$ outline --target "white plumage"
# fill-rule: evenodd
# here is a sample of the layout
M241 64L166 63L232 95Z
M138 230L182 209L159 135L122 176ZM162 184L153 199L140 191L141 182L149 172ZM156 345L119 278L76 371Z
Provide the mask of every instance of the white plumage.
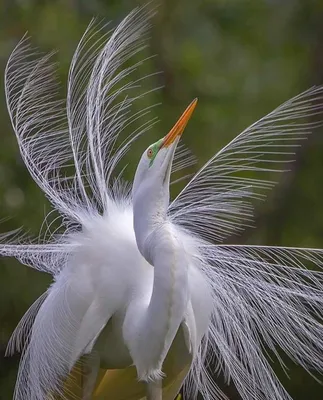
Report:
M135 139L151 126L146 123L120 143L118 136L149 109L131 115L131 107L137 98L136 89L138 81L131 81L132 74L142 63L131 64L132 57L142 49L150 15L146 9L137 9L124 19L115 30L107 34L104 25L97 32L93 22L81 40L71 63L66 104L55 100L55 85L48 56L34 61L35 53L24 39L11 55L6 71L6 92L8 108L22 157L30 173L62 217L63 234L52 234L47 244L17 243L5 234L0 249L2 255L16 257L24 263L54 276L54 283L30 308L17 327L8 346L8 354L16 349L22 353L15 394L15 400L43 400L59 393L64 399L70 395L64 381L82 359L84 366L83 399L100 398L173 400L184 381L187 397L195 399L199 390L206 400L225 397L210 374L210 367L223 371L227 380L232 379L243 399L284 400L290 398L278 380L262 350L265 343L283 365L276 348L281 347L291 358L308 370L323 371L323 327L321 323L323 300L323 250L277 247L220 245L220 241L250 223L253 199L261 197L274 183L261 177L263 173L283 170L281 164L290 161L295 146L321 123L319 119L323 109L322 87L313 88L287 102L245 130L207 162L173 201L169 202L170 171L184 167L192 161L180 147L173 159L180 136L196 103L192 103L169 134L146 149L138 165L132 189L125 184L115 170ZM100 368L113 371L97 379ZM317 269L306 269L311 262Z
M134 233L132 227L133 221L131 202L110 204L109 212L103 216L93 216L82 232L72 235L71 241L77 244L74 251L68 259L65 267L57 276L38 312L33 325L33 333L22 362L18 383L17 398L46 398L46 392L59 389L61 376L65 376L82 354L91 352L93 348L100 354L101 367L106 369L125 368L135 362L144 379L149 379L153 371L144 371L145 365L151 361L147 359L158 344L152 335L151 344L146 340L144 349L134 349L133 359L128 351L132 340L136 346L133 326L140 317L140 311L148 306L152 293L154 274L153 268L142 256L138 250ZM183 322L183 335L188 329L187 354L196 342L191 344L191 332L194 338L203 335L208 323L208 290L201 273L194 265L190 265L189 279L191 291L197 293L192 297ZM182 353L178 355L181 363L189 357ZM97 340L100 333L107 325L103 337ZM193 315L192 309L199 309L202 303L203 308ZM156 310L156 317L160 319L161 311ZM159 326L155 323L151 330L157 330ZM199 292L194 289L198 283ZM161 303L159 307L164 308L165 304ZM189 251L195 251L191 246Z

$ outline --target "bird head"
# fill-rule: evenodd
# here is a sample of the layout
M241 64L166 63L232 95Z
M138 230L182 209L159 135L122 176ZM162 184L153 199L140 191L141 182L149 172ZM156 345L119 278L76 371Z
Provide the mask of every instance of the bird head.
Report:
M197 103L197 99L194 99L184 112L176 123L166 136L149 146L142 155L137 168L134 180L133 189L133 197L135 198L139 191L143 191L146 186L148 188L156 186L160 188L164 187L169 188L169 184L172 165L176 148L180 139Z
M165 219L169 201L169 187L172 165L177 145L192 114L197 103L197 98L190 104L167 135L148 147L143 154L139 162L135 175L133 186L134 222L134 227L137 239L139 250L141 247L140 243L152 230L154 225L161 222Z

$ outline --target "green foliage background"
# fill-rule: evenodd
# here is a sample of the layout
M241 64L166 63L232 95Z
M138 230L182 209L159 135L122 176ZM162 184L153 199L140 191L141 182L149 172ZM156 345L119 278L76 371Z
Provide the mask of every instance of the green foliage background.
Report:
M146 55L157 55L148 62L145 72L164 71L153 78L153 84L163 88L147 97L145 104L162 103L151 112L161 120L127 158L130 164L127 178L131 179L141 150L148 144L165 134L187 104L195 97L199 98L198 107L183 139L198 157L200 165L243 129L287 99L313 85L323 83L323 0L165 0L159 2L158 12L153 21L149 48ZM319 247L323 247L323 184L323 131L311 136L297 152L296 162L292 165L290 173L280 177L280 185L268 196L268 201L257 205L256 220L257 229L248 229L239 237L231 238L230 242ZM140 2L119 0L0 0L0 70L2 74L10 53L23 34L28 31L33 43L43 51L60 50L55 59L60 62L59 71L63 95L70 60L76 45L93 15L117 22ZM23 226L33 235L38 235L44 216L52 209L43 194L29 176L21 160L6 110L3 84L1 80L0 87L0 205L1 232ZM4 359L5 348L12 331L27 308L50 284L50 277L25 267L10 259L2 259L0 267L0 400L11 400L19 356ZM291 379L278 372L295 399L323 399L323 388L298 367L287 362ZM231 399L239 399L232 387L226 390Z

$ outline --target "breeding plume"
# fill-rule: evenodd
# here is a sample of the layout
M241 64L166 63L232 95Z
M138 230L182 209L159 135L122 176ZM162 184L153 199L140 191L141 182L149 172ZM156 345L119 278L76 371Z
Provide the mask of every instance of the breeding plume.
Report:
M222 371L227 381L232 381L244 400L286 400L290 397L275 375L264 348L284 366L280 356L281 349L294 361L309 371L323 371L323 274L323 251L318 249L227 245L220 242L251 224L254 200L262 196L275 184L267 178L276 175L293 157L293 147L319 126L323 107L323 87L315 87L291 99L245 130L217 153L189 179L175 199L170 194L172 171L185 167L190 161L187 151L178 143L197 103L194 99L171 130L144 150L137 166L132 185L125 183L123 157L127 151L134 151L133 141L144 132L148 144L153 125L146 122L137 130L131 130L132 123L149 114L149 108L138 112L140 78L132 78L141 65L138 58L145 44L150 14L145 8L133 11L112 31L91 23L76 49L69 71L66 102L55 100L57 93L53 68L48 55L39 57L24 38L14 50L6 66L5 81L7 105L21 155L32 177L44 192L61 219L61 230L44 235L41 241L15 241L16 235L4 234L0 247L1 255L16 257L23 263L53 276L53 284L29 309L16 328L8 346L8 355L18 349L22 354L14 396L14 400L40 400L62 398L129 400L174 400L183 384L186 399L196 399L199 391L206 400L225 399L216 382L216 374Z

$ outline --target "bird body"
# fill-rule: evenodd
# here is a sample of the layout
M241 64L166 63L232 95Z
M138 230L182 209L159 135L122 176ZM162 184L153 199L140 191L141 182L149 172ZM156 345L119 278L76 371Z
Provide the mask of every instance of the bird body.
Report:
M194 99L170 131L144 151L138 163L132 185L125 183L122 169L118 168L126 152L133 150L132 143L153 125L146 122L129 132L123 142L120 138L134 122L150 113L148 108L131 115L132 107L141 96L134 93L142 79L131 78L142 63L133 60L144 47L144 38L152 14L145 8L131 12L112 32L91 23L77 47L70 66L66 102L55 100L56 86L48 55L35 60L35 52L24 38L13 52L6 67L5 82L7 106L22 158L32 177L46 195L61 222L60 229L35 242L19 239L9 233L0 237L0 255L15 257L25 264L52 275L54 283L29 309L20 321L9 342L7 353L22 352L14 396L14 400L46 400L53 397L103 400L173 400L183 384L187 398L196 400L199 392L206 400L227 399L216 383L216 373L221 372L228 383L232 380L243 400L290 400L290 396L279 381L264 351L268 348L284 368L278 348L307 370L323 371L323 250L306 248L222 244L231 234L241 232L252 221L254 203L276 184L271 177L284 169L293 156L293 151L307 135L322 127L323 87L314 87L286 102L242 132L207 161L191 178L175 198L170 194L171 173L191 163L178 143L198 101Z
M84 312L94 310L102 316L103 321L92 340L96 337L111 319L110 329L106 333L110 340L103 339L102 344L107 350L106 354L100 351L103 367L107 369L123 368L130 365L131 357L125 344L123 331L125 323L135 325L131 317L138 318L138 308L146 309L151 298L154 278L154 267L145 260L138 250L133 229L133 221L131 204L122 206L115 204L112 208L111 216L98 216L90 222L90 226L84 228L77 238L71 238L78 243L79 248L76 255L58 276L50 290L58 289L67 285L73 293L90 294ZM206 309L210 298L207 284L201 273L192 262L187 265L189 286L187 304L185 313L189 317L184 321L189 325L188 332L194 332L199 331L199 336L203 335L206 329L210 311ZM169 223L172 230L185 242L185 235ZM196 315L192 315L192 309L198 310L201 304L205 304L205 308ZM187 351L192 352L191 340L188 336ZM91 328L91 324L85 324L85 328ZM117 356L114 356L113 350L117 350ZM171 294L167 293L167 297L171 300ZM101 343L101 338L99 338L98 347ZM86 282L86 287L82 286ZM157 310L157 315L161 314Z
M130 354L131 347L136 345L136 334L133 333L140 318L140 312L144 313L148 306L152 295L154 276L154 267L139 253L133 228L133 211L130 199L124 199L111 204L107 215L93 217L81 232L71 237L70 241L77 244L77 250L57 277L48 292L47 298L42 305L38 314L41 320L36 317L35 324L48 324L52 317L50 309L57 308L58 297L69 306L69 312L59 316L62 332L58 332L57 327L43 338L43 328L39 327L40 337L34 336L38 348L44 340L44 347L50 346L65 333L70 336L70 318L78 317L73 328L78 333L73 337L74 344L70 356L70 370L81 355L89 354L93 351L101 355L98 367L105 370L128 368L137 359ZM172 342L174 347L172 359L177 361L177 365L173 360L165 374L170 381L184 368L192 361L196 336L201 338L206 331L211 311L210 306L210 294L204 278L193 262L193 257L187 252L187 278L188 282L186 306L183 320L181 320L177 339ZM158 303L162 310L153 310L157 318L150 334L156 339L159 336L155 333L166 328L158 326L162 311L166 310L168 323L173 294L169 292L171 287L176 292L183 279L170 285L165 281L165 302ZM146 348L137 350L144 360L143 370L149 366L149 355L162 344L155 340L153 342L146 340ZM168 222L168 229L182 241L190 251L194 251L184 233ZM96 382L96 375L94 375L92 385ZM178 348L180 353L176 354ZM57 346L55 350L57 356ZM65 348L61 351L66 352Z

